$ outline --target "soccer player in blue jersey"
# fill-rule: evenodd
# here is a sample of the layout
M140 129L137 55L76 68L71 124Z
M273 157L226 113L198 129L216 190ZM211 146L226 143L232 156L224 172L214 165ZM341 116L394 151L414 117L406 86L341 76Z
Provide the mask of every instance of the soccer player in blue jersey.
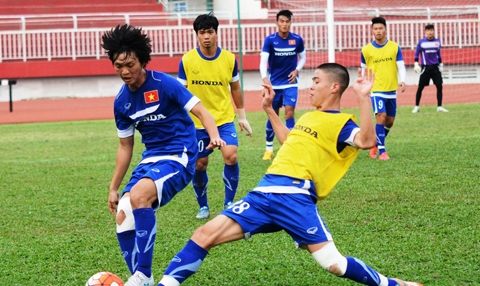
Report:
M353 115L340 112L341 95L349 84L349 73L343 66L335 63L328 63L318 66L314 73L310 90L310 100L316 110L304 114L291 130L285 127L272 106L275 94L271 85L265 85L263 106L282 145L267 172L258 185L243 198L213 219L196 230L185 246L171 261L158 286L178 286L197 271L211 248L224 243L249 238L255 234L286 231L300 248L308 250L320 266L336 276L349 279L365 285L386 286L415 286L420 284L387 277L377 272L357 258L343 256L337 249L331 234L319 213L316 204L317 200L325 198L347 171L357 156L359 149L368 149L375 145L376 140L371 113L370 93L375 77L371 70L366 70L363 78L361 68L353 86L360 109L360 127Z
M259 69L264 84L272 85L276 94L273 102L273 106L276 113L279 114L279 109L283 106L285 107L284 114L287 128L290 129L295 125L295 115L294 113L298 98L298 83L299 73L306 61L306 53L304 47L304 41L300 35L290 32L291 24L292 12L288 10L280 10L276 16L276 24L279 31L266 37L262 49ZM273 144L275 133L271 123L267 118L266 127L266 149L262 160L271 160L274 154Z
M251 136L252 130L246 118L243 99L238 72L238 64L234 54L217 46L217 31L219 23L216 17L211 13L200 15L196 18L193 25L199 43L198 47L187 52L180 61L177 79L201 100L206 109L213 115L221 137L227 144L220 149L224 161L224 165L222 177L225 185L224 208L233 202L238 188L240 173L237 157L238 141L236 129L234 124L235 112L232 103L232 98L237 110L239 127L241 132L246 131L246 135ZM203 124L197 118L192 117L195 124L199 150L195 171L192 183L199 207L196 219L207 219L210 215L207 192L209 179L207 173L207 169L209 161L209 155L214 151L204 148L209 145L210 139Z
M447 112L449 111L442 106L443 92L443 79L442 77L443 65L440 51L441 47L441 41L435 37L434 24L427 24L425 27L425 37L418 42L414 57L414 70L416 73L420 73L418 88L416 93L415 106L412 111L412 113L416 113L420 111L419 105L424 87L429 85L430 79L432 79L437 91L437 112ZM419 58L421 58L421 68L419 64Z
M114 173L110 185L108 203L110 211L116 217L118 241L127 265L132 274L125 286L140 286L154 285L152 271L152 256L157 229L154 211L166 204L191 181L198 150L196 142L194 124L189 115L189 111L200 119L204 125L210 137L208 148L223 147L225 143L220 137L213 118L203 106L198 98L193 95L172 76L151 70L147 70L146 66L151 58L151 40L141 29L125 24L105 32L102 38L102 45L113 65L114 69L124 83L114 101L114 114L119 140ZM145 148L140 162L135 168L119 199L119 188L131 162L134 145L135 129L140 133Z
M398 85L398 77L400 77L400 82L401 92L405 91L406 70L400 46L386 37L386 20L382 17L376 17L372 19L372 33L375 39L370 43L363 47L361 53L361 68L371 68L376 75L376 80L371 92L371 100L376 119L376 124L375 128L377 139L377 146L370 149L370 157L376 159L379 152L378 160L391 160L386 151L385 142L388 134L394 123L396 112L396 102Z

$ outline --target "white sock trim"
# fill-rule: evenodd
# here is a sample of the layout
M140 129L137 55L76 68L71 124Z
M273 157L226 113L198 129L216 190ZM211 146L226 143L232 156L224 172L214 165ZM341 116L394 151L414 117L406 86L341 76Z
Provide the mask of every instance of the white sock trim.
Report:
M179 286L180 284L176 279L171 276L167 275L164 275L159 283L160 284L167 286Z

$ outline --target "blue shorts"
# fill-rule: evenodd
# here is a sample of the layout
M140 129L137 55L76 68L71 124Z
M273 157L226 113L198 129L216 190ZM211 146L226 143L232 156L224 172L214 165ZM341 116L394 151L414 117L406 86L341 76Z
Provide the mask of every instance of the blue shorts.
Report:
M221 213L236 221L242 228L247 239L254 234L276 232L284 229L298 244L315 244L331 240L333 239L329 231L319 213L316 205L310 196L305 194L296 194L266 193L255 191L251 191L243 198Z
M389 116L394 117L396 116L396 107L397 109L396 99L390 99L377 96L372 96L371 98L372 106L374 114L381 113L386 113L388 117Z
M298 97L298 87L288 87L290 88L282 89L276 89L274 90L275 94L275 96L272 103L272 107L275 109L279 109L283 106L290 106L295 107L297 103Z
M226 145L233 145L238 146L238 138L234 123L227 123L217 127L218 129L221 140L222 138L226 143ZM207 131L204 129L196 129L196 135L198 143L198 148L199 152L198 154L198 158L204 158L209 156L214 150L214 149L207 150L206 148L210 142L210 138Z
M193 172L189 172L187 169L194 170L195 160L189 160L190 165L188 169L184 167L181 163L171 160L161 160L156 162L139 164L133 171L130 180L123 190L122 195L127 192L129 192L136 183L143 178L149 178L153 180L157 186L158 200L151 206L155 211L160 207L166 205L174 196L185 188L191 181L193 176Z

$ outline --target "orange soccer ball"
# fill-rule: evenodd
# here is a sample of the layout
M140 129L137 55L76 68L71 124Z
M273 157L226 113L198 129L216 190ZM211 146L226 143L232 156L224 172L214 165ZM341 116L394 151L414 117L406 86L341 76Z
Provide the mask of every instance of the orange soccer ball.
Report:
M110 272L99 272L90 277L86 283L86 286L124 286L124 284L122 280L116 275Z

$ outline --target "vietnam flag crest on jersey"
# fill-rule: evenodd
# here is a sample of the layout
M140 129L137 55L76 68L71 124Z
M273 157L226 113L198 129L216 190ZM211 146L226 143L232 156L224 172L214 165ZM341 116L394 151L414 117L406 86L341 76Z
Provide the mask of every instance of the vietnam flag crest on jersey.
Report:
M295 45L296 44L296 40L294 39L292 39L288 41L288 44L291 45Z
M157 102L159 101L158 90L154 90L150 91L144 92L144 96L145 102L146 104L150 103Z

